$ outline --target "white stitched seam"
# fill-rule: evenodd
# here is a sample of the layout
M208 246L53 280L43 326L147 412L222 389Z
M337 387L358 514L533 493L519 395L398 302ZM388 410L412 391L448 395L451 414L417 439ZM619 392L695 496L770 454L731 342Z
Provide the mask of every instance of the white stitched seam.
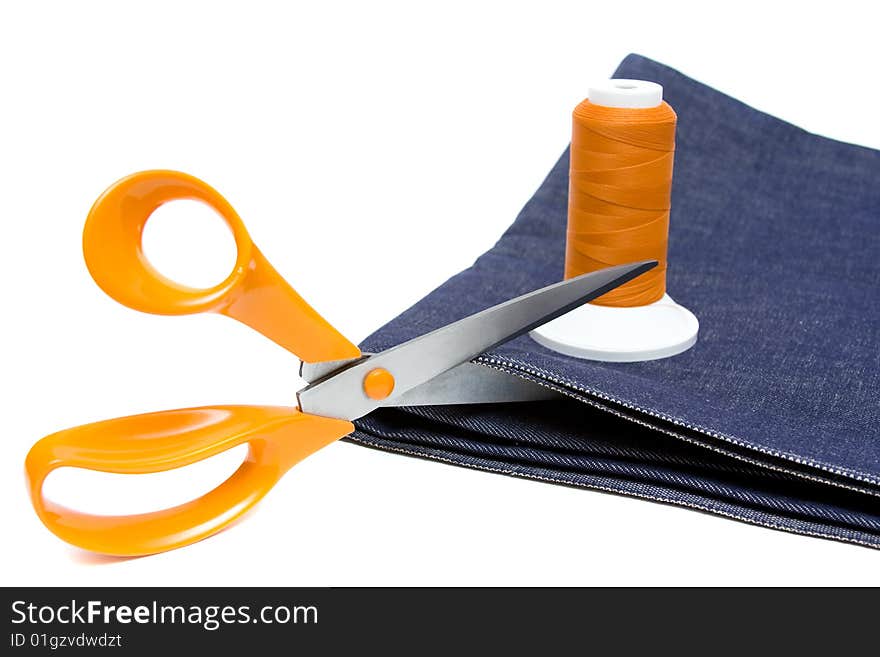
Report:
M880 484L880 480L865 474L842 468L837 468L780 451L767 449L667 415L642 408L596 391L583 387L578 384L512 358L497 356L479 356L475 362L516 375L528 374L536 378L535 382L566 395L627 420L685 441L758 466L782 472L814 481L872 495L880 495L880 491L854 486L794 470L779 467L713 446L625 414L589 399L577 396L566 390L546 385L547 380L596 398L620 405L631 410L722 440L746 449L750 449L776 457L852 479L872 484Z

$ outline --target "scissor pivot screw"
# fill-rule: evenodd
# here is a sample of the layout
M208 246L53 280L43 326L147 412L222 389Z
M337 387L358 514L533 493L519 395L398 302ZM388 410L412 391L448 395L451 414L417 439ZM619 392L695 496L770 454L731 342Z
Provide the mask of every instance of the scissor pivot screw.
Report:
M393 391L395 384L395 380L392 374L387 370L383 368L376 368L371 370L364 376L363 383L363 388L366 395L370 398L376 400L382 400L387 398Z

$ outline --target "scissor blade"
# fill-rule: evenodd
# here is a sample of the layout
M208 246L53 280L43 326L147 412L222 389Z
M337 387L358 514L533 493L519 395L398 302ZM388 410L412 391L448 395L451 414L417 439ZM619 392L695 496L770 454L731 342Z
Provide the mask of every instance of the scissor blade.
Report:
M557 283L497 305L353 364L336 374L315 382L297 393L301 411L327 417L354 420L382 405L392 403L395 398L494 347L531 330L629 281L657 265L657 261L646 261L604 269ZM364 375L375 368L383 368L393 374L395 384L392 393L386 400L374 400L366 395L363 388Z
M384 407L471 404L506 402L535 401L557 398L561 395L546 387L492 367L472 362L464 362L400 395L393 396L380 404ZM301 363L300 375L308 384L342 370L359 359L322 363ZM366 352L363 356L373 356Z
M419 385L402 394L392 396L381 402L381 406L386 407L499 403L547 400L561 398L561 394L541 385L512 374L478 363L464 362L430 380Z
M472 362L464 362L400 395L393 396L380 404L384 407L431 405L480 404L487 403L533 401L559 398L561 395L546 387L492 367ZM349 359L322 363L301 363L300 375L308 384L341 371L361 359ZM364 353L365 358L374 354Z
M330 375L340 372L346 367L360 360L361 356L358 358L332 361L326 361L311 363L301 361L299 375L306 383L310 384ZM367 357L374 355L373 353L363 352L362 357Z

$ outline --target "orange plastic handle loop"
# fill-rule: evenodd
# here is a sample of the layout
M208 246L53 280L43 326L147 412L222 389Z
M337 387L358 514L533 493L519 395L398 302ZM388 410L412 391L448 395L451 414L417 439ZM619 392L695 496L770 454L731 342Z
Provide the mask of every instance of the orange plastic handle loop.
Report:
M314 452L355 430L351 422L305 414L294 408L247 406L216 406L175 410L125 417L68 429L43 438L31 450L26 459L26 473L32 503L42 522L61 539L84 549L116 556L136 556L157 553L190 544L217 533L256 504L291 467ZM46 477L56 468L68 466L122 474L150 473L182 467L246 442L250 445L247 458L230 478L201 497L178 506L154 512L123 516L93 515L70 509L44 498L42 488Z
M360 351L321 316L280 276L252 242L240 218L230 204L215 190L201 180L183 173L165 170L155 170L133 174L115 183L101 195L90 210L83 232L83 250L87 266L96 283L111 297L130 308L156 314L173 315L209 312L224 314L248 325L307 362L348 359L360 356ZM150 215L165 202L184 199L201 201L214 209L226 222L233 234L237 247L237 259L232 273L218 285L205 289L184 286L162 275L149 262L142 249L142 231Z

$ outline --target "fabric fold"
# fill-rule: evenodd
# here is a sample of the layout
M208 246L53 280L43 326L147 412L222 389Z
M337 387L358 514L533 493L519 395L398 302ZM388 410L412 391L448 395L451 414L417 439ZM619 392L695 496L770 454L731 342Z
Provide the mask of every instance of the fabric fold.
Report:
M669 242L668 292L701 318L700 339L692 350L665 360L625 364L599 363L562 356L523 336L476 360L562 392L566 399L556 402L379 410L357 422L353 442L463 466L668 502L778 529L880 547L880 277L880 152L815 136L743 104L649 59L632 54L619 67L615 76L656 81L679 116ZM563 278L568 182L567 150L510 228L488 253L368 338L362 347L372 351L382 350L494 304Z

